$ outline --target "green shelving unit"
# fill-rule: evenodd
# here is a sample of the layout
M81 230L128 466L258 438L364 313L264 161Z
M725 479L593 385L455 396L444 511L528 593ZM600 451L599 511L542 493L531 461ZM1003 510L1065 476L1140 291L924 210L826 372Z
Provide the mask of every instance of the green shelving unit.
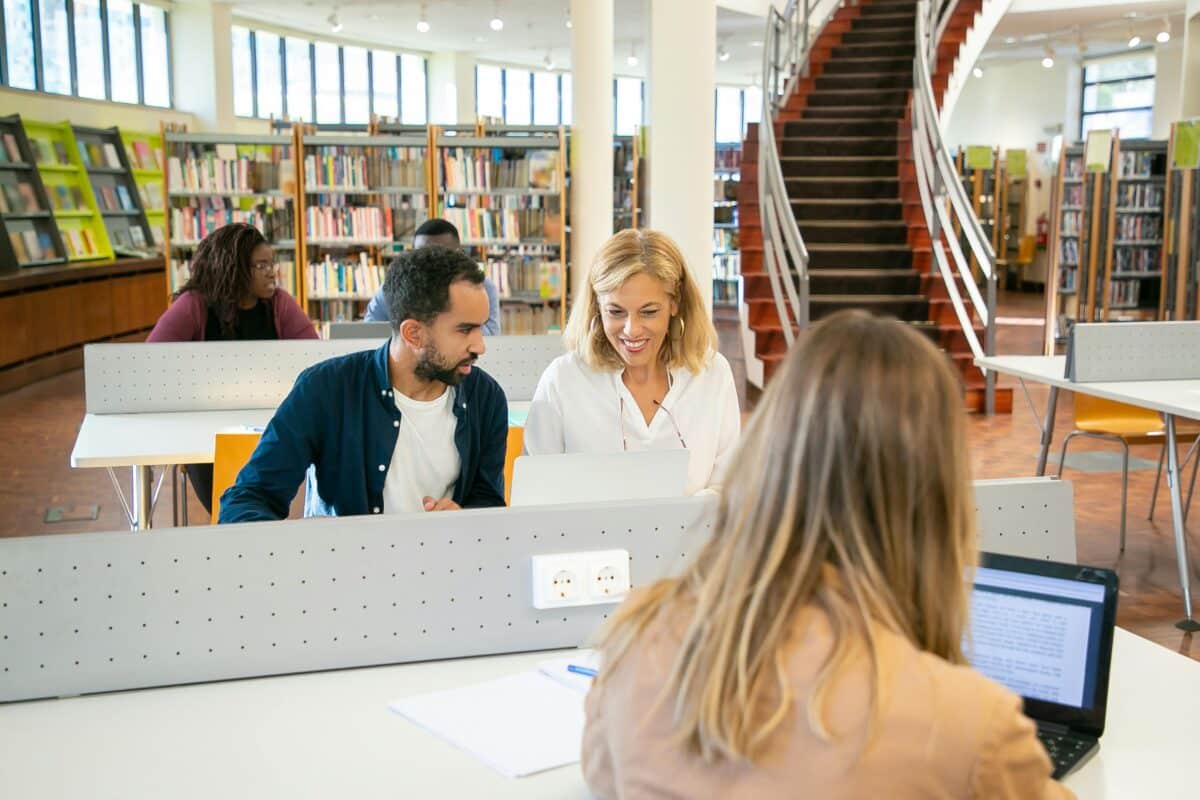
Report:
M51 206L36 163L36 154L18 115L0 117L0 273L13 272L20 268L60 264L66 261L64 245L50 210Z
M154 245L149 223L144 213L140 193L119 131L116 127L100 128L72 126L78 149L99 207L110 243L117 255L141 257L154 255Z
M24 131L30 143L61 240L70 261L86 261L112 259L114 255L99 206L78 148L78 144L70 123L52 123L23 120Z
M163 247L166 233L165 188L163 165L162 134L122 130L120 136L125 146L127 160L131 166L132 175L141 197L141 204L149 225L154 244L160 251Z

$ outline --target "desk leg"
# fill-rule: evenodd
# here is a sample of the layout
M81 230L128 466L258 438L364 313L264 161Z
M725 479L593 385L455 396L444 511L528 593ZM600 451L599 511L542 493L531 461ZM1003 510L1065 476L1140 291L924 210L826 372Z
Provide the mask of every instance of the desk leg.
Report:
M1186 618L1176 623L1177 628L1191 632L1200 631L1200 625L1193 618L1190 588L1190 571L1184 525L1184 517L1181 497L1180 474L1177 445L1175 418L1172 414L1164 414L1167 437L1167 480L1171 502L1177 562L1184 601Z
M131 497L133 530L138 531L149 530L152 526L153 494L153 475L151 466L132 466L131 471Z
M1041 439L1041 448L1038 456L1037 469L1037 476L1041 477L1045 475L1048 454L1053 435L1059 389L1056 385L1050 387L1048 402Z

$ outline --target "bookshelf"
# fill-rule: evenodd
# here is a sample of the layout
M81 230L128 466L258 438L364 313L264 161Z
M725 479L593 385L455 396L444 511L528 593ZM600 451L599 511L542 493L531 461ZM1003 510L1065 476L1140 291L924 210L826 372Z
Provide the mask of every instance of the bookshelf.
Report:
M637 229L642 223L643 196L644 182L642 178L643 160L641 143L639 134L631 136L614 136L613 147L613 206L614 212L613 233L630 228Z
M1108 183L1107 218L1101 228L1104 238L1096 243L1104 248L1104 270L1102 282L1098 283L1095 301L1101 308L1099 321L1124 318L1148 320L1159 319L1164 271L1163 225L1166 181L1167 141L1134 140L1122 142L1114 132L1112 179Z
M505 333L541 333L561 328L565 321L567 277L565 273L566 239L565 143L563 129L506 130L506 135L449 135L434 127L431 131L432 153L433 205L437 214L458 227L464 248L473 254L496 286L500 296Z
M142 207L141 196L125 151L125 145L116 127L105 129L72 125L79 155L96 199L110 244L117 255L135 257L149 257L153 255L154 240L149 223Z
M1161 315L1162 319L1181 320L1200 320L1200 165L1190 159L1196 156L1194 133L1199 124L1194 122L1173 122L1166 175L1164 223L1165 233L1165 265ZM1185 133L1181 128L1191 128Z
M991 242L998 261L1004 258L1001 248L1000 214L1002 187L1000 151L995 148L972 146L960 150L958 157L958 167L964 188L971 200L973 210L985 234ZM962 243L964 252L970 253L971 272L979 283L984 279L982 269L964 239ZM962 237L962 231L955 232Z
M187 281L191 255L199 241L214 230L235 221L256 225L275 250L280 272L279 285L294 296L302 298L296 265L298 231L295 221L300 202L294 152L299 131L289 135L263 135L191 133L181 129L164 127L162 137L164 145L167 225L164 253L168 292L173 294Z
M166 219L164 195L163 146L161 133L138 132L122 130L120 136L125 146L127 159L130 164L134 181L141 199L141 204L149 225L153 241L157 249L161 250L164 244L166 231Z
M1000 164L1000 178L997 205L999 213L999 227L996 238L998 245L996 249L998 265L1003 269L1006 280L1004 286L1019 289L1024 285L1024 269L1032 259L1032 251L1025 247L1028 194L1026 151L1008 150Z
M731 307L739 305L741 281L739 243L739 220L737 199L740 176L741 143L717 144L714 158L713 201L713 306Z
M65 248L51 211L51 205L36 165L36 157L19 115L0 117L0 273L13 271L23 267L46 266L65 263Z
M1089 177L1084 169L1084 145L1077 144L1062 149L1052 190L1051 227L1047 289L1046 340L1044 352L1048 355L1054 355L1056 344L1065 343L1066 320L1077 318L1079 313L1080 264L1085 263L1087 239L1093 194L1089 190Z
M396 252L411 246L414 230L429 217L428 135L424 134L370 135L318 133L300 136L299 161L300 207L304 221L299 250L304 268L304 301L311 318L318 321L350 321L361 317L367 303L382 284L388 264Z
M111 259L114 255L93 189L83 164L73 130L69 122L48 123L24 119L23 123L54 218L60 241L68 260L72 262Z

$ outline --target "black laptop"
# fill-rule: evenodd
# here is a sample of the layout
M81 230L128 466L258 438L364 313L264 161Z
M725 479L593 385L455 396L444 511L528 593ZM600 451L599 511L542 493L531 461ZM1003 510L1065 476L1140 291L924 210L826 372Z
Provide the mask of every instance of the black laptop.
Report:
M974 577L970 631L964 649L974 668L1024 697L1024 713L1036 723L1039 737L1053 762L1055 779L1069 774L1097 751L1104 727L1117 598L1118 578L1110 570L985 553Z

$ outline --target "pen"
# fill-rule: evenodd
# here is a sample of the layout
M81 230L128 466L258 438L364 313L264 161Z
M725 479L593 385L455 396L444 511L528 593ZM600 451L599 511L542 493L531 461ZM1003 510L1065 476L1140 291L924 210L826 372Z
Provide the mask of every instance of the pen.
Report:
M566 667L568 672L585 676L591 678L595 678L597 674L597 670L592 668L571 664Z

